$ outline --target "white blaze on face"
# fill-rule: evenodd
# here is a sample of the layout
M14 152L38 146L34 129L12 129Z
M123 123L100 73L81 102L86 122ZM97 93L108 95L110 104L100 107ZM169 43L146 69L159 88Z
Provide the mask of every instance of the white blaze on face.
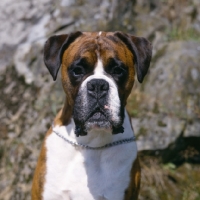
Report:
M87 104L91 103L87 101L87 84L90 80L95 79L102 79L108 82L109 86L108 96L108 100L107 105L103 105L105 109L105 110L109 111L111 118L112 116L112 121L117 122L121 121L120 120L119 111L120 113L120 102L117 85L116 84L112 78L107 75L106 74L105 70L104 70L102 61L99 58L96 65L96 66L94 70L94 74L90 76L85 80L82 83L79 91L84 101L84 105L87 111Z

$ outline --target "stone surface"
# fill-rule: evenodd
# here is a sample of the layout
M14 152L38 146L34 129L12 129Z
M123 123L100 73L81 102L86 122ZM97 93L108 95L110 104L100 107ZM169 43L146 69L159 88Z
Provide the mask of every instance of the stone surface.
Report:
M153 61L147 78L139 93L142 98L138 100L138 112L140 113L138 118L133 118L132 120L135 131L138 138L138 146L139 150L147 150L165 149L170 144L175 142L176 138L180 136L183 131L183 137L191 137L193 136L200 137L200 114L199 116L200 108L200 66L199 68L200 59L199 42L189 41L170 42L159 51L163 51L161 56L158 50L154 57L156 59ZM137 95L137 91L133 91L133 94Z
M167 148L169 144L174 143L176 140L181 134L185 127L186 121L180 119L175 116L169 116L165 114L152 114L152 115L137 119L138 118L134 118L133 117L132 122L137 138L138 151L139 150L159 150Z
M199 49L200 43L191 41L187 42L183 42L179 41L179 42L168 43L164 52L164 56L162 56L155 61L152 65L149 75L147 79L148 84L145 84L144 89L145 94L150 98L154 99L154 104L157 103L159 112L169 113L169 114L178 116L185 119L196 118L198 117L196 112L197 106L199 109L200 89L200 66L199 68L200 56L199 58L200 53ZM151 103L148 108L153 107Z

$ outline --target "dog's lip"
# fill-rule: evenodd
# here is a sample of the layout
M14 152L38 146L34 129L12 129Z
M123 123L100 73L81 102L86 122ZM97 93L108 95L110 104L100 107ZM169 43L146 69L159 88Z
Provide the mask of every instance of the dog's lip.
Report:
M91 119L96 121L100 120L101 121L108 119L107 118L105 111L103 111L99 106L95 108L88 116L86 121L90 120Z
M98 120L96 121L101 120L102 122L102 119L105 119L105 115L101 112L98 112L98 111L94 113L93 114L90 118L91 119L92 117L92 120Z

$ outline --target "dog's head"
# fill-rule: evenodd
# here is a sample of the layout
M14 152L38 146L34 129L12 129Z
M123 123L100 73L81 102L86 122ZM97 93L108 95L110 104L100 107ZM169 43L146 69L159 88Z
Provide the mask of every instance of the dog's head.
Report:
M68 35L61 35L50 37L45 44L44 53L44 60L47 67L54 80L56 80L57 74L61 65L61 74L63 87L66 94L66 100L68 108L65 112L69 112L73 116L76 127L75 135L86 135L88 131L95 129L112 129L113 134L119 133L123 132L124 109L128 95L130 94L134 81L135 73L140 83L142 81L148 70L151 58L152 50L150 42L144 38L137 37L119 32L104 32L94 33L76 32Z

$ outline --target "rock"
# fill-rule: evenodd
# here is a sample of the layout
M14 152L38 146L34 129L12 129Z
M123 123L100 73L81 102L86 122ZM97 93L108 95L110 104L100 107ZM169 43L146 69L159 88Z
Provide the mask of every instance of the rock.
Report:
M159 58L153 63L147 80L148 84L145 84L144 88L145 95L149 96L149 98L154 99L154 103L157 103L159 112L166 113L184 118L184 119L197 118L197 113L194 111L199 108L200 88L200 76L199 78L200 70L199 66L200 58L200 53L199 49L200 43L191 41L189 42L182 42L178 42L168 43L168 45L163 56ZM152 103L149 107L153 107Z
M154 114L149 116L145 116L145 118L132 118L132 122L137 138L137 143L138 149L139 151L144 150L159 150L167 148L169 144L174 143L178 137L179 137L183 130L186 124L186 121L174 116L170 116L163 114Z
M176 140L184 130L183 136L188 137L195 136L200 137L200 118L199 120L200 106L199 102L200 96L200 70L199 66L200 60L199 42L187 41L189 42L180 42L172 42L165 46L161 56L159 51L156 53L160 56L154 55L155 59L152 64L147 79L140 92L142 92L141 97L143 94L143 99L137 102L139 108L139 118L133 118L132 122L138 139L138 146L139 150L149 150L164 149Z

